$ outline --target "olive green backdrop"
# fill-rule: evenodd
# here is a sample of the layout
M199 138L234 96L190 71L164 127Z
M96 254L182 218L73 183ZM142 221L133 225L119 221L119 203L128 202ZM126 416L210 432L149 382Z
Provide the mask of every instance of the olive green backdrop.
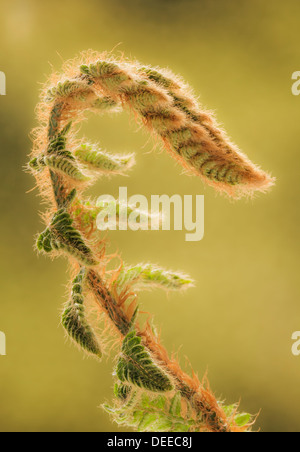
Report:
M7 96L0 97L1 275L0 329L7 335L7 357L0 357L0 431L118 431L98 405L112 397L112 361L99 363L86 358L66 341L59 325L59 313L64 297L67 278L65 261L38 257L33 249L34 235L43 228L38 213L43 209L35 192L26 194L34 185L32 177L22 172L31 146L29 131L37 125L34 112L41 86L53 68L59 70L62 62L89 48L101 51L115 48L147 64L165 66L182 75L193 87L204 105L216 110L219 119L237 144L257 163L277 177L277 185L270 194L258 196L256 200L231 202L205 187L198 178L182 176L182 171L166 153L151 152L152 146L145 131L139 129L125 112L117 116L91 117L81 130L92 140L99 140L104 148L115 151L137 151L137 164L129 178L101 179L93 190L94 195L106 193L117 195L119 186L128 186L129 194L205 194L206 234L202 242L186 243L183 232L112 232L110 236L113 249L119 249L127 263L148 261L190 273L197 281L197 286L184 294L145 293L141 297L143 309L154 313L157 325L161 327L163 341L170 351L179 349L183 364L186 356L202 378L207 369L211 385L217 395L231 403L240 400L242 410L261 413L256 426L264 431L300 431L300 359L291 355L291 334L300 328L299 285L299 124L300 98L291 95L291 74L300 68L299 28L300 4L298 0L230 0L116 0L12 1L0 0L0 68L7 76Z

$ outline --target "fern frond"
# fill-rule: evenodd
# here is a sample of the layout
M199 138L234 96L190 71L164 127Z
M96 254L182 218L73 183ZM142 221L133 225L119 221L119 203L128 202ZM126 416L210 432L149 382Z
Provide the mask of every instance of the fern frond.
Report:
M112 327L112 332L123 342L116 369L118 383L115 388L116 406L105 408L120 425L131 426L140 431L184 432L189 431L234 432L249 431L252 417L245 413L238 414L236 406L226 406L217 400L207 385L201 384L196 375L189 375L183 371L175 357L169 358L151 321L141 327L138 318L139 309L135 298L137 289L154 286L176 290L192 286L193 282L189 277L179 272L167 271L155 265L143 264L110 271L107 266L112 257L106 255L104 242L96 226L98 216L114 212L117 222L133 219L147 225L154 219L145 212L117 201L101 200L97 205L78 198L81 193L78 182L86 182L88 173L124 174L134 163L133 155L117 156L100 150L94 145L79 146L71 120L76 124L82 119L85 111L101 112L127 106L139 121L161 140L165 148L184 168L201 177L207 183L235 198L268 189L274 182L273 178L256 166L232 144L223 131L217 127L214 117L200 106L187 86L170 72L141 66L135 61L105 59L101 56L85 56L85 64L67 71L56 85L45 89L39 111L41 126L37 131L30 166L44 197L50 202L55 213L45 230L36 241L38 250L53 254L68 253L72 265L85 266L73 282L71 296L62 316L62 324L72 339L88 352L96 356L101 357L101 347L86 312L85 295L92 295L96 306ZM156 216L155 224L163 219ZM95 250L101 242L101 251ZM45 127L45 117L49 121ZM102 261L97 263L96 256ZM47 167L49 171L41 171Z
M80 233L72 226L73 222L68 212L63 208L57 211L54 215L50 225L38 238L37 245L38 250L42 250L48 253L54 250L58 251L59 250L64 251L79 260L83 265L90 266L97 265L97 261L94 259L92 251L85 243Z
M82 173L82 172L78 166L74 155L70 151L66 149L67 139L67 135L71 128L72 124L70 121L62 131L55 136L49 143L46 154L42 154L38 157L34 157L29 163L30 168L36 171L40 171L46 167L63 174L78 182L84 182L90 180L90 177Z
M117 389L114 390L118 400L113 408L105 404L103 407L112 417L115 422L119 425L125 425L133 427L135 431L144 432L180 432L199 431L201 424L201 420L192 417L192 409L186 410L183 414L182 405L182 398L180 393L175 393L174 397L168 398L163 395L153 396L145 393L141 394L133 393L124 393L123 387L117 385Z
M83 174L77 165L73 163L74 159L67 156L54 155L48 156L46 155L42 155L31 160L29 164L32 169L39 171L47 167L51 168L51 169L59 172L67 176L75 181L82 182L90 181L90 177Z
M124 339L122 347L122 354L118 362L116 372L117 376L121 382L127 382L137 387L146 389L153 392L165 392L173 390L173 385L170 379L164 371L154 362L149 353L142 344L141 338L137 336L136 331L132 331Z
M213 117L207 113L200 110L198 105L194 98L188 94L187 88L183 83L176 80L174 76L165 74L154 69L145 67L141 67L140 72L146 75L150 80L155 82L167 90L169 94L173 99L175 106L184 113L189 120L202 127L208 135L214 144L215 143L220 153L220 157L227 155L227 160L223 158L217 159L213 153L207 152L198 145L192 138L193 132L190 126L184 129L180 129L166 133L173 147L186 162L200 172L207 178L215 182L219 182L234 186L234 185L243 184L243 173L247 167L247 161L242 159L236 148L231 143L223 131L217 128ZM234 159L230 160L233 155Z
M114 392L116 397L115 406L102 405L105 411L110 414L114 422L121 426L130 426L135 430L141 432L203 432L207 431L207 424L204 417L196 413L192 406L183 398L180 392L176 392L169 396L162 394L158 396L142 392L138 390L134 391L128 386L121 384L116 384ZM228 417L233 432L237 428L245 432L250 431L252 420L252 416L246 413L238 414L236 405L230 406L223 406L224 411Z
M133 166L135 162L134 154L124 155L114 155L109 153L105 151L99 150L95 146L91 145L82 145L79 149L75 151L75 155L81 163L85 164L91 169L97 170L103 172L118 174L122 174Z
M97 337L95 334L86 317L84 302L83 289L84 281L86 273L86 269L82 268L76 278L74 279L72 288L71 299L66 305L63 313L61 322L67 333L82 349L98 358L102 357L101 347Z
M141 67L130 67L121 63L110 61L99 61L88 65L81 66L81 71L89 81L101 89L109 96L129 105L141 118L147 125L161 137L166 147L181 164L218 189L226 192L231 196L236 197L259 190L264 190L273 185L274 181L271 177L256 166L231 143L229 139L217 125L211 113L203 110L191 94L188 88L182 82L172 75L167 75L154 69ZM193 157L189 157L186 152L186 147L194 149Z
M135 266L123 268L115 284L121 288L129 284L134 284L135 289L143 288L149 286L156 286L168 290L179 290L192 287L194 282L191 278L186 275L179 272L174 272L165 270L157 266L150 264L141 264Z

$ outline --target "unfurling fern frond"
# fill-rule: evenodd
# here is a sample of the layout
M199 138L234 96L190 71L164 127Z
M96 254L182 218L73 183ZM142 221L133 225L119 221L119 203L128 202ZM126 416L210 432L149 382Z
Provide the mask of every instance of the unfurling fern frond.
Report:
M187 89L182 82L177 81L172 75L148 67L141 67L140 72L147 76L150 80L158 84L168 91L173 100L175 107L179 109L188 118L190 122L201 127L208 137L203 137L203 143L198 143L195 139L195 133L190 126L168 132L165 135L170 141L174 150L181 156L188 165L207 178L215 183L222 183L234 186L239 184L243 184L246 179L250 177L250 172L254 169L232 144L224 132L217 127L213 117L207 112L201 111L195 99L188 93ZM262 180L264 176L262 172L257 171L256 177ZM217 152L219 155L217 159Z
M186 401L178 391L171 397L167 397L163 394L157 396L139 391L133 391L129 386L116 384L114 392L117 399L114 406L103 405L103 408L111 415L113 420L120 426L127 425L138 431L149 432L198 432L207 431L207 425L204 417L196 413L191 404ZM241 431L249 431L249 427L253 421L251 415L247 413L238 414L236 405L222 407L227 416L230 426L233 430L237 427Z
M88 181L91 179L87 175L83 174L77 163L75 158L70 151L66 149L67 134L70 130L72 124L70 123L56 136L50 142L46 154L42 154L38 157L34 157L29 163L30 168L38 172L48 166L52 170L57 171L67 176L75 181L82 182Z
M38 171L47 167L51 168L51 169L62 173L75 181L81 182L85 182L91 180L87 175L83 174L76 163L74 163L73 159L67 156L57 155L53 155L49 156L45 155L42 155L31 160L29 164L31 168Z
M127 425L133 427L134 430L146 432L181 432L198 431L202 427L201 418L197 419L190 406L187 406L185 410L182 409L182 397L177 391L172 398L166 398L164 395L154 396L144 393L139 394L136 392L132 393L126 391L122 385L116 385L115 392L117 399L115 406L111 407L107 405L102 406L112 417L115 422L120 425Z
M56 213L53 218L51 225L51 229L53 230L55 234L58 238L58 241L62 248L70 254L77 258L85 265L92 266L97 264L93 256L91 249L85 244L83 239L80 233L72 226L73 222L68 212L63 209L59 209Z
M72 225L73 223L69 213L63 208L57 211L53 217L50 226L38 237L37 246L38 250L42 250L48 253L54 250L58 251L59 250L64 251L77 259L84 265L91 266L97 265L97 262L94 258L91 249L85 244L81 235Z
M137 387L146 389L153 392L165 392L173 390L173 385L167 374L154 362L149 353L142 344L141 338L137 336L136 331L131 331L125 338L123 342L121 355L118 362L116 372L117 376L122 383L127 382Z
M141 229L148 229L149 221L156 227L163 219L158 215L154 216L119 201L100 197L97 204L81 198L83 183L89 174L123 174L134 164L133 155L116 156L100 150L95 145L82 145L70 121L76 124L82 119L85 111L100 112L128 106L137 120L160 139L165 148L184 168L201 177L207 183L235 198L265 190L273 185L274 179L255 165L235 147L217 125L211 113L203 110L182 80L167 71L143 66L124 59L117 60L109 57L105 61L102 55L88 55L76 63L77 69L69 65L56 86L50 85L44 90L41 104L38 110L41 127L37 130L30 165L42 193L52 206L51 212L56 212L37 242L38 251L68 253L72 265L85 266L73 282L71 297L62 316L62 324L72 339L88 352L99 358L102 354L98 338L91 326L83 295L92 296L96 306L108 323L116 345L123 341L115 372L119 380L115 388L116 406L105 408L120 425L130 426L139 431L185 432L189 431L234 432L250 431L251 417L246 413L238 414L236 406L225 407L205 384L201 384L194 372L192 376L184 372L175 357L169 357L152 322L140 325L136 298L138 289L155 286L166 289L179 290L193 286L193 280L179 272L167 271L158 266L145 264L117 269L107 269L114 255L106 255L104 240L98 225L110 220L121 229L132 228L133 223ZM98 243L102 250L95 250ZM101 264L95 260L101 256Z
M75 155L81 163L85 164L91 169L97 170L102 172L118 174L122 174L133 166L135 162L134 154L124 155L114 155L102 150L97 149L97 147L92 145L82 145L79 149L75 151Z
M126 267L122 269L116 282L116 286L121 288L129 284L134 284L136 289L154 285L167 290L179 290L191 287L193 286L193 280L186 275L179 272L168 271L151 264L142 264L130 267Z
M274 179L250 162L230 141L224 132L220 129L211 113L204 110L191 94L189 88L180 80L170 73L160 72L151 68L138 67L132 68L117 62L98 61L89 65L85 65L80 68L85 77L108 95L130 106L142 120L148 126L161 137L166 147L181 164L199 176L219 190L227 192L230 196L237 197L259 190L265 190L273 185Z
M99 358L102 358L102 351L98 339L86 318L83 291L84 280L86 273L86 269L82 268L80 272L73 282L71 299L67 304L63 313L61 323L70 337L82 348L87 352Z

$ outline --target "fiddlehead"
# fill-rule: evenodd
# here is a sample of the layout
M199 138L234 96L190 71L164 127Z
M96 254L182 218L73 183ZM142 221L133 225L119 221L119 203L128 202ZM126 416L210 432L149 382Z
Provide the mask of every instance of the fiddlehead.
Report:
M133 155L120 156L111 154L76 138L76 126L87 110L99 113L127 106L155 134L161 138L166 149L185 167L217 189L235 197L265 189L272 185L273 179L253 164L233 146L209 113L203 111L182 81L168 72L98 55L94 57L84 56L76 68L76 63L58 79L53 80L43 93L39 113L41 127L36 131L34 146L29 167L36 179L41 192L50 203L51 209L47 217L47 227L37 240L37 250L56 255L67 254L77 273L72 285L70 300L64 308L62 324L69 336L84 350L97 357L102 357L103 348L87 313L85 301L91 294L96 307L113 327L110 333L123 340L116 367L115 407L104 407L119 424L130 426L141 431L202 431L225 432L249 430L251 424L249 415L237 413L237 406L227 407L217 401L207 386L181 369L176 359L169 357L153 327L149 324L141 327L138 320L139 311L136 299L137 291L146 287L157 286L169 290L179 290L190 287L194 282L189 277L178 272L171 272L150 264L127 266L108 272L106 266L108 259L100 232L95 227L96 216L109 207L83 199L83 189L99 175L122 174L132 167L134 160ZM120 206L117 202L114 206L117 214ZM133 211L129 206L128 215Z

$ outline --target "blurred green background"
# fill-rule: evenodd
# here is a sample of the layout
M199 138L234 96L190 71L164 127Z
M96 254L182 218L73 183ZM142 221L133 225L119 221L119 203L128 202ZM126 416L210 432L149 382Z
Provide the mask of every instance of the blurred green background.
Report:
M186 355L201 378L207 369L211 385L216 394L231 403L241 399L241 409L260 414L256 427L266 431L300 431L300 359L291 355L291 334L300 328L299 285L299 204L300 194L299 171L299 121L300 99L291 95L291 74L300 68L299 28L300 4L298 0L273 1L255 0L98 0L30 1L0 0L0 68L7 76L7 96L0 97L1 260L0 265L1 284L0 329L7 335L7 357L0 357L0 431L118 431L98 405L112 397L112 361L99 363L86 358L66 341L59 325L59 313L64 297L67 278L65 261L38 257L33 249L33 236L43 228L38 212L44 210L35 192L26 194L34 185L32 177L22 171L31 147L29 131L37 125L34 112L41 86L53 68L60 71L62 62L87 49L111 50L118 44L117 50L146 64L168 67L180 74L192 85L204 105L216 110L217 116L237 144L257 163L277 177L277 184L271 193L250 201L231 202L205 187L198 178L182 176L181 170L167 154L151 151L152 145L145 131L138 129L126 112L117 116L91 117L81 130L92 140L99 140L104 148L115 151L137 151L137 165L128 178L117 177L99 182L92 192L96 195L107 193L117 195L119 186L128 186L129 194L205 194L206 234L202 242L186 243L183 232L115 232L110 234L112 246L122 251L123 258L129 263L148 261L190 273L197 281L197 287L182 295L154 292L140 295L143 309L155 313L156 324L161 327L164 344L170 351L179 349L183 364Z

